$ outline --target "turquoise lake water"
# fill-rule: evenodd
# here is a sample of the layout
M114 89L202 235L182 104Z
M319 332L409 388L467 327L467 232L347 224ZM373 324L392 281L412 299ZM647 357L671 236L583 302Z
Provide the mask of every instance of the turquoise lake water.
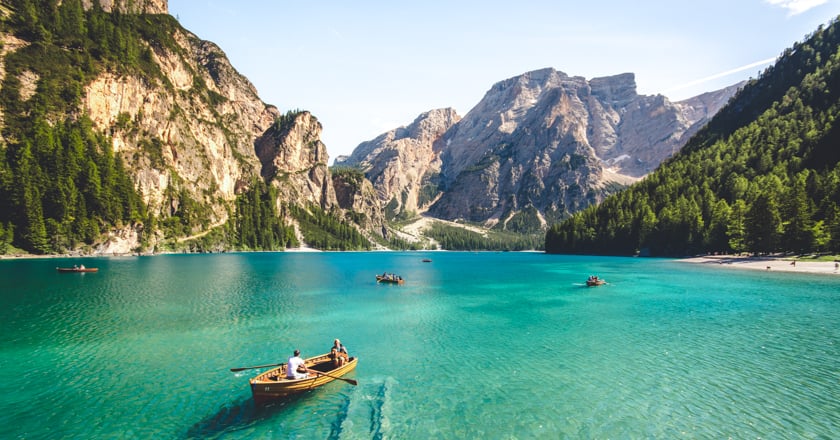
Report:
M383 439L682 438L837 438L840 433L840 276L750 271L657 259L560 256L537 253L372 253L271 253L188 255L72 260L0 260L0 439L183 438ZM264 406L254 406L247 380L264 369L232 373L231 368L283 362L296 347L306 357L326 352L336 336L361 360L349 377L358 380L358 387L339 381L291 399ZM59 274L53 268L78 263L100 268L99 273ZM405 285L377 285L374 276L386 271L405 277ZM587 289L583 283L590 274L602 275L610 284Z

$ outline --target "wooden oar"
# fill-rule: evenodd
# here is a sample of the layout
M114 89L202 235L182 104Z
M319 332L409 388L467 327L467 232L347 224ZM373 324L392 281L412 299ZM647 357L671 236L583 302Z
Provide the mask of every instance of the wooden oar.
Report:
M272 364L256 366L247 367L233 368L230 369L231 372L235 372L252 369L256 369L270 367L274 367L279 366L284 364L286 363L278 363L276 364Z
M310 370L312 371L319 375L321 375L335 379L344 381L351 384L355 386L359 384L356 380L339 377L328 374L315 370Z
M351 384L355 386L359 384L356 380L339 377L328 374L315 370L309 370L315 373L321 375L335 379L344 381ZM252 369L257 369L262 368L280 366L286 363L280 363L278 364L272 364L257 366L248 367L232 368L230 370L231 372L235 372Z

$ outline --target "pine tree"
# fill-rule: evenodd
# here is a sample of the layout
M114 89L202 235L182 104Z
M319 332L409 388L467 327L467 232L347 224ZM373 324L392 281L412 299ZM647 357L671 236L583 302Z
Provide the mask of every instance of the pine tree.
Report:
M782 245L784 249L793 250L800 252L805 252L814 248L815 240L814 222L811 217L812 216L807 197L807 191L805 187L805 175L801 174L794 177L789 191L785 199L784 209L786 221L783 223L784 229L782 240Z
M745 226L746 228L745 240L748 248L754 252L759 253L769 253L774 252L778 249L779 241L780 219L776 201L772 196L766 193L762 193L752 204L747 213Z
M50 251L47 240L46 230L41 202L41 195L38 185L40 181L40 171L32 155L31 147L27 141L21 150L18 160L18 169L16 185L20 192L19 208L22 212L20 238L22 247L37 253L46 253Z

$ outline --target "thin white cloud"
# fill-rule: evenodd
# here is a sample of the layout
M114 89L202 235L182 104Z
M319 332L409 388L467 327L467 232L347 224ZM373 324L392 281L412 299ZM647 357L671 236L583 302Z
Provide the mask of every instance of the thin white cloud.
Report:
M766 3L786 9L789 11L789 15L797 15L828 2L828 0L765 0Z
M775 61L775 58L771 58L759 61L735 68L699 79L680 85L670 88L663 93L667 93L687 88L730 75L746 70L761 66L770 64Z

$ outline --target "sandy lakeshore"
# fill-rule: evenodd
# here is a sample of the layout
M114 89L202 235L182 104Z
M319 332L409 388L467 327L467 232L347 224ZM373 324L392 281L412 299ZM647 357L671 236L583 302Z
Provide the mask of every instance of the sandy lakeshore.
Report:
M799 260L788 257L787 258L775 257L755 257L728 255L706 256L687 258L678 261L697 264L724 265L734 268L756 270L764 270L805 273L826 274L836 274L840 275L840 263L829 261L819 261Z

